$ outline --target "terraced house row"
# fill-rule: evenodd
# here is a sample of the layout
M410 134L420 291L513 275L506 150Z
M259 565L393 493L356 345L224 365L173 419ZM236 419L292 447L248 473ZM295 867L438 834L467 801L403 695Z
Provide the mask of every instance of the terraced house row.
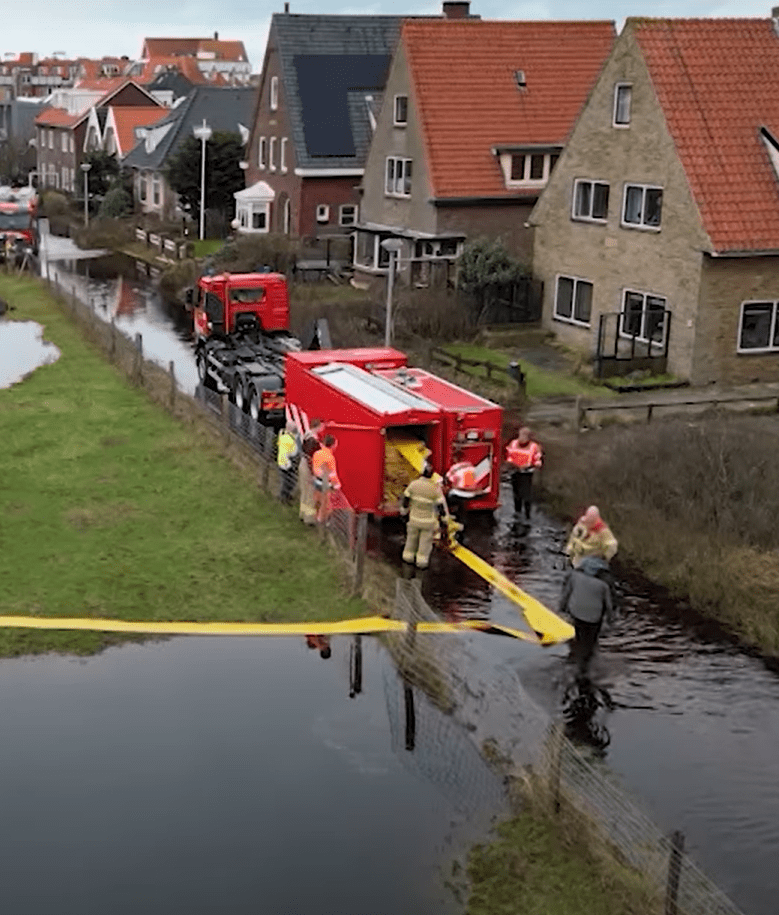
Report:
M779 28L776 15L762 19L627 19L619 33L612 21L485 21L463 0L444 0L440 16L302 15L285 10L272 17L262 69L254 86L216 86L213 72L177 102L173 65L151 74L158 82L112 89L77 126L76 146L100 135L135 171L138 206L162 217L176 214L177 201L165 184L165 161L203 118L216 129L239 131L245 139L245 188L235 195L239 233L282 233L297 237L350 236L355 283L388 274L387 239L397 240L400 281L421 286L456 282L456 260L468 239L497 237L543 284L542 323L568 344L596 357L605 374L626 356L699 384L716 381L744 382L779 378L779 103ZM68 112L50 110L39 117L39 152L70 187L79 155L57 141Z

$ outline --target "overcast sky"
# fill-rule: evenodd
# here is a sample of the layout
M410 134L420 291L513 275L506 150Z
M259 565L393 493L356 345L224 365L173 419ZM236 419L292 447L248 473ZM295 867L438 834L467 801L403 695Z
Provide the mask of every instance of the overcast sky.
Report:
M0 39L0 50L5 54L32 51L43 57L62 51L69 57L109 55L139 57L144 37L206 37L218 32L221 39L243 40L253 71L260 70L271 14L283 10L283 0L176 0L25 0L9 6L5 14ZM725 16L768 17L772 6L753 0L721 0L717 3L700 0L591 0L587 4L570 0L471 0L471 12L491 19L567 19L588 18L611 19L620 27L627 16L672 16L696 17ZM406 15L439 13L442 5L436 0L386 0L361 6L354 2L311 0L290 0L290 11L300 13L353 13Z

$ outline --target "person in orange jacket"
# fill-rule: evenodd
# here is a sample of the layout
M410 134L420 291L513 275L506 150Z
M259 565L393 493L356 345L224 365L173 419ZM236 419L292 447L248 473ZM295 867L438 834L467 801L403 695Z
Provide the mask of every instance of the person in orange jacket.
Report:
M331 495L332 491L340 489L340 481L338 477L336 461L334 451L337 445L335 437L328 433L324 438L322 445L312 456L312 471L314 479L315 495L317 510L317 521L324 524L329 518L332 508Z
M444 479L445 493L448 507L451 515L461 525L464 521L466 507L471 500L485 491L477 486L476 475L476 469L472 463L464 460L459 460L448 469ZM461 457L458 453L455 457Z
M511 478L515 510L519 514L524 507L525 518L529 519L531 510L533 478L534 473L542 467L543 461L543 454L540 445L532 439L529 428L523 426L518 431L517 437L510 442L506 449L506 460L513 468Z

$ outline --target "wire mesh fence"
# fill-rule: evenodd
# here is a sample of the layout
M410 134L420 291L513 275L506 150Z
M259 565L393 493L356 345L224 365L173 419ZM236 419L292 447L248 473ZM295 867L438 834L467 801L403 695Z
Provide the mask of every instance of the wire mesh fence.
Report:
M397 579L393 616L409 624L405 632L385 634L382 638L395 664L397 677L385 683L394 743L424 749L415 759L448 793L492 798L495 782L465 749L469 764L461 766L446 753L455 728L460 746L463 729L497 747L505 774L525 784L555 812L575 817L584 829L596 834L615 858L642 874L654 897L654 911L672 915L741 915L740 910L684 852L681 834L665 835L603 768L587 756L566 736L562 722L555 721L527 695L514 674L469 666L467 636L419 634L416 623L438 619L421 594L418 581ZM205 423L214 434L222 437L225 448L255 469L258 485L273 498L293 504L302 497L306 474L299 458L288 471L277 464L277 431L258 423L220 392L200 387L194 398L178 390L173 362L167 369L144 358L141 337L131 340L77 299L74 292L48 281L87 338L97 344L132 383L144 389L152 399L183 420ZM367 536L367 515L353 511L339 489L314 494L314 521L324 538L337 548L346 561L355 591L362 590ZM358 684L360 677L357 651L350 659L350 683ZM465 786L457 772L468 772L479 784ZM414 690L424 692L424 707L414 696Z

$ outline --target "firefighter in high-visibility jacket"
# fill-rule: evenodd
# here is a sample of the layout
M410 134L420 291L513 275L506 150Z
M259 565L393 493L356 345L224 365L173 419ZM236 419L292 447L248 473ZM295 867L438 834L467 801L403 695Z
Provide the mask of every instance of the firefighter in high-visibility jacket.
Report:
M422 570L428 567L436 529L445 527L447 510L446 503L441 484L433 479L434 470L430 464L426 463L420 477L410 483L405 489L401 504L401 516L407 519L407 532L402 557L404 562L414 564Z
M322 445L312 456L312 472L314 481L316 514L317 521L321 524L328 522L332 510L333 495L341 486L337 471L336 461L334 451L337 444L334 436L327 434L324 438Z
M519 513L524 509L526 519L530 518L532 498L533 476L543 465L543 456L541 446L531 438L530 430L526 427L521 427L516 438L509 443L506 449L506 460L513 467L511 477L515 511Z
M483 493L483 489L477 486L476 469L472 463L460 460L450 467L445 476L446 498L449 510L453 518L461 525L464 521L465 511L468 504L474 497Z

